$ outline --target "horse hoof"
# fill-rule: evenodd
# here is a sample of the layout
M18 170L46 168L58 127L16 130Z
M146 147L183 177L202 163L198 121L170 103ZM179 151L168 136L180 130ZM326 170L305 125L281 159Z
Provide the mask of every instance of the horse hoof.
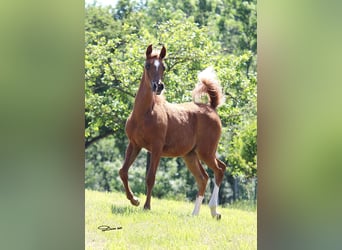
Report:
M221 218L221 214L217 213L213 214L212 213L212 217L217 219L218 220L222 219Z
M150 206L144 205L144 210L151 210Z
M137 198L132 198L134 199L130 200L132 205L137 206L139 206L140 202Z

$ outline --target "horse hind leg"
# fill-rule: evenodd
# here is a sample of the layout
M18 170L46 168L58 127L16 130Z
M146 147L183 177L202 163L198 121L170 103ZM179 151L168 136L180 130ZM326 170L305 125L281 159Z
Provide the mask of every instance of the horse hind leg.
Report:
M128 171L134 161L139 153L141 149L140 147L136 146L131 143L130 142L126 150L125 160L122 167L119 171L119 174L122 181L123 182L127 198L129 199L132 205L137 206L140 204L138 198L134 196L129 186L128 181Z
M192 152L187 155L183 157L185 161L188 168L195 178L198 186L198 194L196 198L195 205L192 215L198 215L203 200L206 187L209 177L207 173L203 167L200 163L198 158L195 152Z
M215 157L212 157L204 159L204 161L208 166L210 168L214 171L215 179L214 187L209 203L209 205L211 212L212 217L217 219L221 219L221 214L217 212L218 201L219 189L223 179L226 166L223 162L219 160Z

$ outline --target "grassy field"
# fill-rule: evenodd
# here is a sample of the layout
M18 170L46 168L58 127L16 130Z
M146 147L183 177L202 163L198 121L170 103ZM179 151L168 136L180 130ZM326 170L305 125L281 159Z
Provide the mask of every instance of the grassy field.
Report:
M219 222L211 217L209 208L207 204L202 205L200 213L198 217L191 216L191 214L194 204L189 202L166 200L160 200L152 197L151 205L152 211L144 211L142 208L145 196L139 196L141 203L139 207L133 207L126 198L123 193L107 193L85 190L85 243L86 249L204 249L257 249L257 220L256 209L251 207L241 206L237 208L229 207L224 208L219 207L218 211L222 213L222 218ZM103 232L97 227L104 224L114 227L121 226L122 230L107 231Z

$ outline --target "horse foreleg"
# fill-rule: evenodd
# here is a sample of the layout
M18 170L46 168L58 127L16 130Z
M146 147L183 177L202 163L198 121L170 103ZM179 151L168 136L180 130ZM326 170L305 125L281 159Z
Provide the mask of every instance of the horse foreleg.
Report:
M148 209L149 211L151 208L151 204L150 206L152 191L155 181L155 177L158 166L160 160L161 152L157 151L152 151L151 153L151 157L150 164L146 177L146 184L147 188L146 201L144 205L144 209Z
M139 153L141 149L141 148L131 143L130 142L126 150L125 160L122 167L119 171L119 174L125 188L127 198L129 199L132 205L137 206L140 204L138 198L134 196L129 186L128 181L128 171L130 167L136 158Z

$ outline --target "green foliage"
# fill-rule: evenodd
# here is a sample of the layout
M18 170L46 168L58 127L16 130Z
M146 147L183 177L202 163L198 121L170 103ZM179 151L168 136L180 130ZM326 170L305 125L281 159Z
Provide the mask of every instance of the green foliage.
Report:
M122 162L120 158L117 157L121 155L120 154L119 149L115 147L115 142L110 136L102 140L98 143L94 143L90 148L86 149L86 156L85 183L85 187L91 189L103 191L121 190L120 180L118 177L118 170Z
M257 131L256 128L256 121L248 125L240 131L236 131L229 141L228 146L228 150L227 148L228 153L225 158L229 165L231 169L231 173L236 176L241 176L252 177L256 176L256 169L257 171L256 162L256 155L257 151L256 136Z
M133 107L134 97L139 85L143 70L144 57L146 46L151 43L157 48L164 44L167 49L166 63L167 67L164 77L166 88L165 94L167 101L179 103L192 100L191 92L197 81L197 73L211 65L216 70L227 100L218 110L223 126L223 131L218 150L219 157L228 164L225 180L231 180L232 175L247 178L256 177L256 112L256 90L257 86L256 69L256 1L225 0L221 1L193 0L182 1L176 0L169 1L155 0L143 2L124 0L120 0L115 8L92 6L86 6L85 33L85 133L86 155L86 187L98 190L123 190L117 172L122 163L127 142L124 130L126 120ZM162 159L160 165L153 194L158 197L177 197L193 199L197 192L197 185L181 159ZM135 192L145 193L145 153L141 153L131 170L129 176L132 188ZM221 184L220 199L227 203L232 197L232 181ZM212 180L212 172L208 171Z

